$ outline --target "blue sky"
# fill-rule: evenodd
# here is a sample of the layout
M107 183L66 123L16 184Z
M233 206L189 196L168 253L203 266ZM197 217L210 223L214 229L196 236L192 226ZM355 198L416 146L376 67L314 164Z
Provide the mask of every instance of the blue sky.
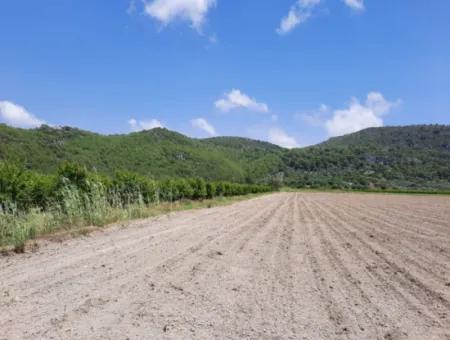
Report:
M191 136L235 135L267 140L288 147L309 145L330 137L372 126L436 123L450 124L450 2L446 0L419 1L403 0L189 0L71 0L11 1L1 0L0 5L0 123L29 128L42 123L73 126L106 134L127 132L161 125Z

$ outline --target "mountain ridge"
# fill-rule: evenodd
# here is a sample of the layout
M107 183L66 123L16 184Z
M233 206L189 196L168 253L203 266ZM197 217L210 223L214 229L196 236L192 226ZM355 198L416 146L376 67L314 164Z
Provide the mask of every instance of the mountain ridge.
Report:
M276 180L291 186L302 187L368 188L373 187L423 188L449 188L450 140L450 125L417 125L398 127L371 128L347 135L332 138L316 145L288 150L268 142L239 137L218 137L199 139L186 136L180 133L161 128L131 133L105 135L69 127L56 128L47 126L29 130L15 128L0 124L0 160L11 160L23 163L29 168L45 173L52 173L62 161L74 162L103 173L110 174L117 170L128 170L155 178L184 177L200 177L213 180L226 180L238 182L266 182Z

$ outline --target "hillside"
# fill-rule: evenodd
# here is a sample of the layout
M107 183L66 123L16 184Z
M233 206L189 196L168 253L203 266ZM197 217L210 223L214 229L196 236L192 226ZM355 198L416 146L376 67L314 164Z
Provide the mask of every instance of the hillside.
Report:
M155 178L180 177L202 177L206 179L219 179L242 182L249 178L260 178L279 167L281 148L265 143L242 139L243 149L230 138L227 143L223 143L224 139L198 140L164 129L156 129L122 135L111 135L105 136L68 127L56 128L45 126L33 130L18 129L0 124L0 159L7 159L25 163L28 168L47 173L53 172L62 161L69 161L84 165L91 169L110 174L117 170L128 170Z
M123 135L102 135L68 127L60 128L43 127L31 130L17 129L0 124L0 158L26 163L26 167L46 173L52 172L65 160L82 164L91 169L110 174L118 170L128 170L159 179L170 177L202 177L206 179L219 179L240 182L266 182L275 177L292 186L355 188L450 188L450 126L438 125L372 128L342 137L333 138L323 143L303 149L286 150L270 143L235 137L221 137L205 139L195 139L164 129L156 129Z
M450 188L450 126L436 125L420 126L371 128L355 133L340 137L334 138L315 146L303 149L289 151L284 156L285 171L290 184L301 185L361 188Z

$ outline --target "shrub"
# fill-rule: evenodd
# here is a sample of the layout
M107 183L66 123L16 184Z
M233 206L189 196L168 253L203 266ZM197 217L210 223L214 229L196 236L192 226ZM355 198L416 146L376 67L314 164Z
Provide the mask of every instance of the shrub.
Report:
M214 183L210 182L206 183L206 197L209 199L211 199L215 197L216 191L216 185Z
M201 178L191 179L168 179L161 181L155 181L148 177L125 171L117 171L112 178L89 171L84 167L71 163L62 163L55 175L44 175L28 170L24 166L13 163L0 162L0 245L13 244L17 250L21 250L26 240L33 238L37 234L48 232L59 226L101 225L123 219L149 216L147 206L162 201L171 202L184 199L202 200L208 198L266 192L270 190L269 186L250 184L240 184L225 182L208 182Z
M207 194L206 184L204 180L199 178L198 179L194 179L190 181L190 183L193 189L193 194L192 198L195 200L201 200L205 198L206 198Z

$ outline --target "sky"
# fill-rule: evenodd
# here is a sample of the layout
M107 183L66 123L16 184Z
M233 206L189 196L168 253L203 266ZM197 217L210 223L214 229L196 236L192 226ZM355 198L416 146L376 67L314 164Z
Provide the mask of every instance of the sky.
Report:
M450 1L446 0L179 0L44 0L36 1L0 0L0 122L17 127L32 128L45 124L53 126L72 126L104 134L126 133L162 126L193 137L240 136L264 140L289 148L306 146L369 127L418 124L450 124Z

